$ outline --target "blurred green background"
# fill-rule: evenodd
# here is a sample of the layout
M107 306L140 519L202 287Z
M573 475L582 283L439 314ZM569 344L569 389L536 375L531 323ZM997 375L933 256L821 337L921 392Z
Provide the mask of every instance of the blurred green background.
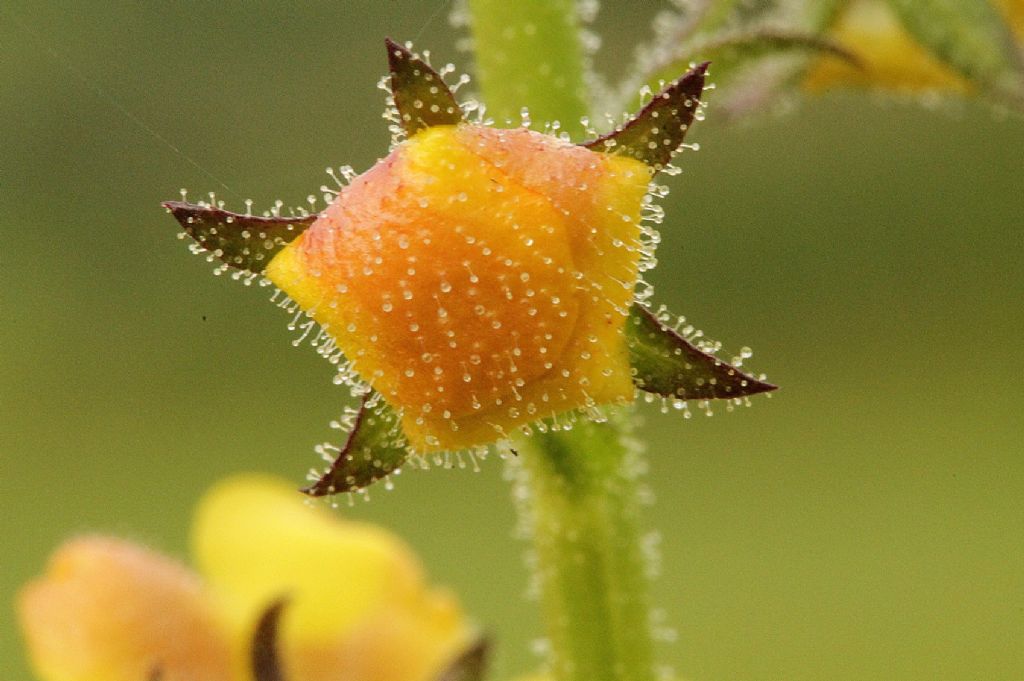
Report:
M715 126L713 102L699 136L703 151L682 156L683 176L673 179L655 282L659 298L732 349L754 346L752 365L784 388L752 408L689 420L644 409L656 504L648 523L662 533L663 575L652 587L679 639L662 650L681 677L694 680L1024 679L1024 420L1020 413L1024 284L1024 121L999 119L973 103L945 112L844 94L809 101L790 114L736 127ZM300 482L345 398L327 365L310 348L292 349L285 314L266 302L267 292L210 275L211 266L190 255L158 203L188 186L195 198L212 189L237 208L245 197L299 204L325 181L324 166L348 163L362 171L387 150L378 79L385 69L381 37L414 38L443 61L468 66L438 2L198 3L40 3L10 0L0 10L0 541L0 679L30 680L11 609L18 586L41 570L49 550L67 536L96 529L125 535L184 557L191 506L207 485L236 470L264 469ZM434 580L451 585L499 643L495 680L535 667L536 607L523 596L527 579L499 460L477 473L438 470L401 476L397 488L341 513L382 522L402 533L417 548ZM614 72L649 25L651 8L605 0L597 27L606 42L598 62ZM130 118L135 117L182 151L178 154ZM226 191L184 156L230 187Z

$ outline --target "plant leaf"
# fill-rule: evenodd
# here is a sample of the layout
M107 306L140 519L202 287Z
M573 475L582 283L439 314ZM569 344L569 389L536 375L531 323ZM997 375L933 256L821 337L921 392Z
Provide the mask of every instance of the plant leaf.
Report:
M278 644L280 619L288 599L282 598L275 601L265 609L258 621L250 646L250 661L255 681L283 681L284 677L279 658Z
M583 143L584 147L611 154L629 156L645 163L657 172L667 165L683 143L687 132L697 113L709 63L704 62L689 71L662 90L623 125L608 134Z
M463 121L463 115L454 95L437 72L424 61L405 47L387 37L386 42L391 80L391 88L395 106L398 111L400 124L410 137L420 130L436 125L454 125Z
M228 211L206 204L195 204L179 201L167 201L162 204L174 217L188 235L204 248L226 264L234 268L255 273L261 273L274 255L311 225L319 217L313 214L291 217L270 216L266 217L241 214Z
M1015 47L1010 29L989 2L956 0L889 0L891 5L909 32L939 58L970 79L984 86L1005 92L1022 93L1022 69L1021 58Z
M346 441L341 450L325 472L311 485L301 490L306 494L317 497L360 490L397 470L406 460L410 454L401 429L399 416L378 393L372 392L364 397Z
M678 333L664 324L644 306L633 305L626 329L635 384L644 391L678 399L727 399L776 390L777 386L760 380L697 348Z
M491 648L490 641L485 637L481 637L463 652L435 678L435 681L482 681L486 674Z

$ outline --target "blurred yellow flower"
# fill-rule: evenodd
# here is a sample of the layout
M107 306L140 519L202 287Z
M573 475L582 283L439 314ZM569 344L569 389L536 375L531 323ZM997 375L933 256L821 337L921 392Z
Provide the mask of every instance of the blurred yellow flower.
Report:
M997 9L1001 11L1014 34L1019 45L1024 49L1024 0L994 0L994 4Z
M884 0L853 0L841 11L828 36L853 54L858 63L853 63L828 56L820 57L807 74L804 85L809 91L816 92L838 86L876 88L909 93L917 93L933 91L970 92L973 88L966 79L933 55L913 38Z
M46 574L23 588L17 605L33 667L42 681L146 681L158 673L163 681L252 681L250 650L258 620L277 599L286 599L277 648L287 681L431 681L469 646L475 634L452 594L427 584L420 564L406 545L388 531L370 524L340 520L324 510L306 506L296 492L273 478L242 475L215 486L200 503L192 530L195 560L202 578L167 557L123 540L100 537L73 539L55 552Z

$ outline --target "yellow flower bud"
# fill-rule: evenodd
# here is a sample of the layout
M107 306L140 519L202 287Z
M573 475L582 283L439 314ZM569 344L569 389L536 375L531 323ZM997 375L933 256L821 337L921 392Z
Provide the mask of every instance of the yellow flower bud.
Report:
M700 63L670 83L614 131L579 144L524 128L500 129L470 122L441 75L407 48L388 40L393 130L408 137L368 171L352 179L322 213L260 216L230 212L217 203L163 203L200 250L249 283L262 275L289 296L278 304L313 320L303 323L304 334L319 323L314 343L333 362L347 360L341 375L362 398L359 409L345 414L348 431L344 444L317 447L332 463L304 491L316 497L360 490L398 471L412 455L482 447L565 412L584 411L590 417L599 405L632 401L636 388L675 401L735 398L776 389L691 344L634 295L643 258L651 256L656 236L641 227L641 213L654 223L660 213L647 194L652 175L669 168L694 120L699 120L708 62Z
M360 377L403 412L403 430L416 450L457 449L491 441L522 424L568 410L633 398L624 329L642 252L640 210L652 171L640 160L600 153L525 129L504 130L472 125L445 126L423 129L345 189L319 219L272 260L265 273L334 337Z

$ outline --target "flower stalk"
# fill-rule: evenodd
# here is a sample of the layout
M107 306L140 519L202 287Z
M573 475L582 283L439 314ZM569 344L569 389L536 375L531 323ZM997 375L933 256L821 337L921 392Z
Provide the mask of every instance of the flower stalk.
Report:
M629 446L625 436L634 413L629 409L600 424L582 418L570 428L548 428L518 442L518 496L521 502L522 520L532 538L553 676L558 681L647 681L654 678L653 646L646 572L639 528L638 448ZM471 26L483 98L496 120L513 119L524 106L538 122L557 120L569 134L578 133L588 109L584 75L585 67L575 0L530 0L512 4L497 0L469 0Z
M653 644L647 583L647 566L641 543L638 479L642 466L639 447L628 439L632 411L623 411L605 424L582 419L569 429L539 433L520 441L520 459L513 465L518 469L517 488L524 523L532 539L538 582L551 657L549 661L553 677L559 681L648 681L654 678Z
M589 113L585 76L584 48L580 40L577 0L523 0L512 3L502 0L468 0L477 74L488 110L499 124L506 120L517 121L523 108L528 108L531 117L541 123L557 121L575 139L584 131L580 120Z

